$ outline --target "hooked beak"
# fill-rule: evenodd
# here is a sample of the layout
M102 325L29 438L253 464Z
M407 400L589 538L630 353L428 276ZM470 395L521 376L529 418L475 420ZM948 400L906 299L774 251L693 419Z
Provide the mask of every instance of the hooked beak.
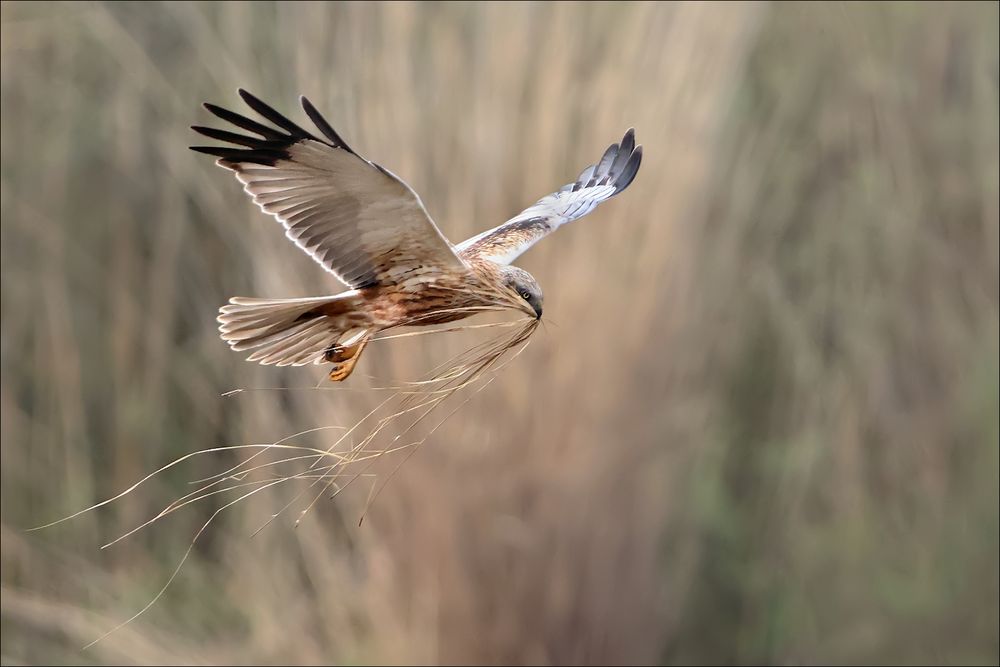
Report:
M541 319L543 310L541 305L540 304L538 305L532 305L532 307L536 315L536 319L539 320Z

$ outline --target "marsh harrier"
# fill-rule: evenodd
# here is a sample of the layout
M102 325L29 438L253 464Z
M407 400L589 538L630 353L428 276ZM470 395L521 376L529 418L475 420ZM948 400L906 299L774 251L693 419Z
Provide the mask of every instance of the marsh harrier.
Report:
M350 289L331 296L283 299L234 297L219 310L221 337L236 351L254 350L247 360L280 366L331 363L330 380L342 380L349 376L366 344L377 332L396 326L439 324L464 318L487 309L516 308L538 319L542 314L542 291L533 276L510 262L557 228L583 216L630 185L640 166L642 151L629 128L620 143L611 144L596 163L585 168L576 179L504 223L454 246L439 230L412 189L392 172L354 152L305 97L300 98L304 110L322 136L310 133L241 88L240 97L275 128L206 102L207 111L249 133L244 134L193 125L193 131L237 147L191 147L196 151L218 157L217 165L232 170L257 205L284 225L287 237Z

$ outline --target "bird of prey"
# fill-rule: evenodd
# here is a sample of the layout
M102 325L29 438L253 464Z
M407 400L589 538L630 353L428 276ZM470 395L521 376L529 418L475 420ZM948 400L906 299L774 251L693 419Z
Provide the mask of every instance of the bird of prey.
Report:
M347 286L348 290L329 296L278 299L233 297L218 314L221 336L235 351L253 350L247 360L280 366L331 363L330 380L346 380L372 335L391 327L445 323L499 307L514 308L541 319L543 299L539 285L529 273L510 262L560 226L586 215L601 203L627 188L639 170L642 154L631 129L571 183L546 196L506 222L454 246L433 222L416 193L401 178L355 152L303 96L299 101L321 136L307 131L243 89L238 90L243 100L273 127L212 104L203 105L209 112L249 134L192 125L197 133L235 146L192 146L192 150L218 157L216 164L232 171L256 204L283 224L288 238Z

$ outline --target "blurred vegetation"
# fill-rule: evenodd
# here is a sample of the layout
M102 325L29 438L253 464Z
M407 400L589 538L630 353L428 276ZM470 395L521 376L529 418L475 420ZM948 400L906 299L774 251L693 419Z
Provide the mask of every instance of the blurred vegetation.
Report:
M998 663L1000 512L998 14L997 3L574 4L6 3L0 5L2 324L0 402L2 413L2 662L20 663L817 663ZM347 390L315 390L323 369L272 369L247 364L216 337L215 310L231 295L286 296L331 293L338 288L251 204L232 177L187 149L204 100L237 108L236 86L247 88L297 119L297 95L307 94L353 147L407 179L453 242L493 226L570 179L632 124L645 150L643 167L630 190L522 257L546 291L546 323L524 355L450 420L396 473L359 528L367 487L320 504L298 525L286 514L251 539L250 534L295 495L297 488L261 494L220 514L170 588L146 614L84 653L79 648L141 609L167 580L197 530L225 501L212 497L106 550L98 549L239 457L197 458L109 507L40 532L24 531L114 495L175 457L210 446L271 441L308 429L350 424L378 403L374 378L410 378L476 341L470 332L396 342L368 350ZM327 447L336 436L322 430L295 440ZM295 389L220 394L235 387Z

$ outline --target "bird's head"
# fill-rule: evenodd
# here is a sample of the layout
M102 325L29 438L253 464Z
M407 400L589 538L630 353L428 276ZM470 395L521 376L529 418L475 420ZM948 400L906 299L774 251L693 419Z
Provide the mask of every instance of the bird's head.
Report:
M541 318L543 310L543 296L542 291L536 280L526 271L518 267L508 265L503 267L503 282L505 286L516 293L519 299L528 305L537 319Z

